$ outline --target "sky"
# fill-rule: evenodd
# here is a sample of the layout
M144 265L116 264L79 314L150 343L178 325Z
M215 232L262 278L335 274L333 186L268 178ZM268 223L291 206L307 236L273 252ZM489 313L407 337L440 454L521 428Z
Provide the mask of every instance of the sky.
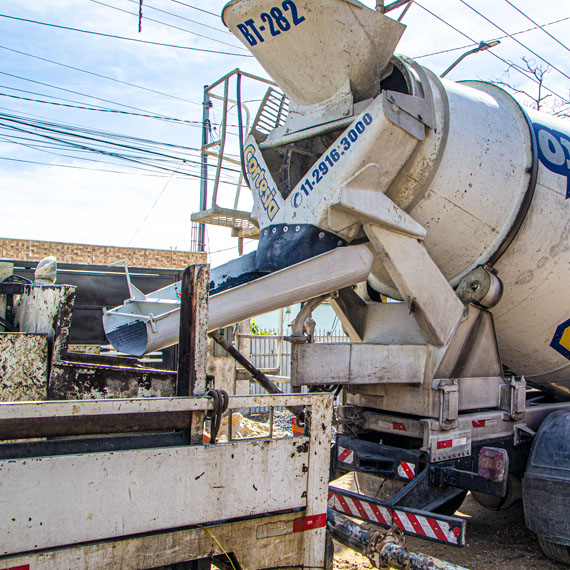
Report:
M225 3L219 0L144 0L141 33L138 29L139 0L4 0L0 2L0 191L2 214L0 237L139 247L187 250L191 248L191 214L199 209L200 174L199 169L203 88L235 68L267 78L265 72L223 25L219 16ZM423 0L414 2L402 20L408 26L396 52L412 57L439 75L460 55L480 42L501 38L500 46L468 57L446 77L457 81L471 79L506 82L520 90L536 94L536 85L509 65L525 65L522 58L547 70L543 84L554 93L544 104L558 112L570 98L570 39L570 2L522 0ZM231 237L229 229L208 226L206 248L213 267L238 256L237 239ZM244 79L243 95L253 114L265 88ZM212 136L218 136L221 107L217 101L211 111ZM229 184L220 191L219 203L232 206L235 186ZM236 118L233 110L229 120L230 149L237 148ZM248 189L243 190L239 208L245 210L252 208ZM236 166L229 165L222 178L237 181ZM255 249L256 241L245 242L245 253ZM520 92L516 97L525 105L533 102ZM111 139L121 147L101 143ZM401 8L388 14L398 18ZM541 24L544 28L520 33ZM363 2L373 8L374 0Z

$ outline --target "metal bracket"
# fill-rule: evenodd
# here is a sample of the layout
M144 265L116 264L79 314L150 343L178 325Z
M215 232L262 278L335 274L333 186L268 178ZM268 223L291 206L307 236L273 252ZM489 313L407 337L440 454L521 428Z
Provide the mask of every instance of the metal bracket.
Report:
M536 434L536 432L530 428L525 424L520 424L515 426L514 433L514 446L520 445L528 441L533 439Z
M137 287L132 284L128 267L126 260L121 260L116 262L109 264L110 267L113 266L123 265L124 266L130 298L129 300L146 300L146 295L140 291Z
M443 430L449 430L457 427L458 423L459 399L459 388L457 378L438 380L437 389L440 393L440 413L439 417L440 427Z
M508 384L501 386L500 403L500 408L508 412L510 419L516 421L522 419L524 416L526 404L526 382L524 377L521 377L518 381L515 377L511 377Z
M425 140L425 127L436 129L437 123L435 109L433 102L433 94L428 76L422 67L410 59L402 58L405 63L414 69L419 78L423 92L423 97L392 91L387 91L383 92L383 110L387 118L395 124L419 140Z

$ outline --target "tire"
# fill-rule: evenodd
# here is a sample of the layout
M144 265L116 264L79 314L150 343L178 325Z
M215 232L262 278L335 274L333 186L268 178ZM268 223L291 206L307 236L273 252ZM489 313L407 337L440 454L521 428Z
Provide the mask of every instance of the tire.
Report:
M552 542L538 535L538 540L542 550L545 555L551 560L565 564L570 566L570 547L560 544Z
M495 511L505 510L509 508L518 501L522 499L522 483L520 478L509 474L507 482L507 489L505 497L498 497L474 491L471 492L472 496L479 504L487 509Z

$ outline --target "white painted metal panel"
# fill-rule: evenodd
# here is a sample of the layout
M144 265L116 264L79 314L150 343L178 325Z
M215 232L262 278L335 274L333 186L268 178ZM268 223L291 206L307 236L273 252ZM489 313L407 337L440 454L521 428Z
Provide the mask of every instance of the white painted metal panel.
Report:
M149 532L306 506L308 448L301 445L310 438L287 439L119 452L0 461L0 526L2 530L1 554L13 553Z

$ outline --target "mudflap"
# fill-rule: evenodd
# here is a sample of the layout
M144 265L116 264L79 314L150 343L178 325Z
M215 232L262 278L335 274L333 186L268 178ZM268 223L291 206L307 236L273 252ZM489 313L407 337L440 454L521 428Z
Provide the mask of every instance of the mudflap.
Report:
M570 511L570 410L560 410L549 415L543 422L533 443L523 481L523 500L526 526L545 542L568 547L567 559L570 560L570 519L568 515ZM550 558L549 553L543 548Z

